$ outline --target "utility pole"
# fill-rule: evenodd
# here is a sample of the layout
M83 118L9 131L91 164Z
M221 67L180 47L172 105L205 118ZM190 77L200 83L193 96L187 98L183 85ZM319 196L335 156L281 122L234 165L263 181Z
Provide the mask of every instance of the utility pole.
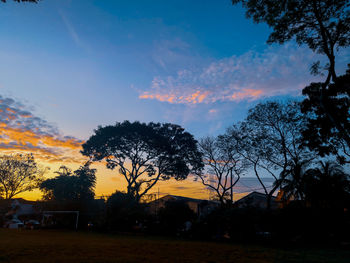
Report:
M232 169L230 169L230 178L231 176L230 180L231 180L230 184L231 188L230 191L231 205L233 204L233 180L232 173Z

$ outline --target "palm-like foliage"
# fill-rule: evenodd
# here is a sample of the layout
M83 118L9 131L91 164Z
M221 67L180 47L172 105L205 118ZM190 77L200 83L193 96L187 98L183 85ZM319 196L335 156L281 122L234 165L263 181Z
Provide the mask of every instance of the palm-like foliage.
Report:
M274 183L280 185L284 195L283 197L284 201L297 200L305 200L305 179L307 172L307 166L309 163L309 161L298 161L300 162L291 163L285 171L282 171L280 178Z
M280 181L284 195L285 200L303 200L305 205L313 207L326 208L344 208L350 196L350 179L348 174L343 170L342 166L332 162L320 162L315 165L317 166L310 167L310 162L304 161L291 166L286 171L286 175L281 177Z
M350 195L350 179L348 174L343 170L342 166L335 163L329 162L319 162L318 167L308 170L306 179L304 183L305 191L305 201L313 206L325 208L335 208L337 207L344 208L348 199Z

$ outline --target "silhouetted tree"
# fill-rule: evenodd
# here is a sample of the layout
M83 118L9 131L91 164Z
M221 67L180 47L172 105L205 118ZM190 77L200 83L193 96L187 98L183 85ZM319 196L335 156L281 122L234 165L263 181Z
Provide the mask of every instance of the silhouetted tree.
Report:
M340 165L330 162L323 162L321 161L311 168L308 168L302 164L296 168L295 172L291 173L282 180L281 181L281 185L287 199L292 200L299 200L304 201L304 205L310 206L316 208L324 208L331 209L338 208L342 209L348 204L346 204L350 199L350 178Z
M335 163L329 162L319 162L318 167L309 170L306 174L305 197L306 202L309 202L311 206L315 207L324 208L340 208L342 211L346 204L349 200L350 194L350 179L349 174L347 174L341 166Z
M333 110L338 107L341 108L344 104L342 100L334 100L334 95L340 92L337 89L333 90L333 86L329 86L331 80L336 83L337 75L335 69L335 50L350 46L350 13L349 9L350 5L348 0L339 0L335 1L323 0L287 0L283 1L275 0L232 0L233 4L241 3L246 9L246 15L258 23L263 22L267 23L273 30L268 39L268 43L277 43L282 44L294 38L299 45L306 44L309 48L318 53L326 55L328 62L323 68L329 71L323 83L312 84L303 90L303 94L307 96L305 111L311 111L315 114L321 114L316 117L318 123L318 127L322 126L323 132L330 129L337 129L337 133L341 138L342 142L345 142L348 148L350 145L350 137L349 130L344 124L339 116L339 112ZM311 73L317 74L320 73L320 62L318 61L311 66ZM326 137L324 134L316 134L321 136L315 139L321 141ZM309 136L314 136L312 128L309 128ZM308 108L312 103L312 107L317 106L315 110ZM308 144L311 146L315 143L321 146L318 142ZM310 127L315 123L310 123Z
M254 127L250 125L246 122L242 122L237 125L231 126L227 131L225 136L227 136L230 143L234 145L241 157L245 159L249 165L249 168L252 169L256 177L263 189L267 197L267 206L270 207L270 199L274 192L269 189L268 188L263 181L261 177L261 171L263 170L273 177L276 182L278 178L276 166L270 166L264 156L268 156L271 150L265 142L266 138L264 134L260 134Z
M273 29L268 39L268 43L277 43L282 44L294 38L299 45L307 44L309 48L318 53L327 55L329 62L326 66L328 70L328 75L325 83L328 84L331 78L336 79L335 64L335 50L340 48L349 46L350 42L350 23L349 0L343 0L332 1L326 0L286 0L282 1L278 0L232 0L233 4L241 3L246 10L247 17L252 18L255 22L259 23L263 22ZM318 71L320 62L316 62L313 66L314 72Z
M350 67L344 75L338 77L335 82L328 85L327 88L322 91L323 87L323 83L312 83L303 90L303 94L308 97L302 102L302 110L308 115L308 123L306 128L303 132L305 143L310 149L315 150L322 156L330 154L336 155L341 163L350 162L350 105ZM319 103L319 98L322 98L323 104ZM335 120L331 121L330 116Z
M44 199L48 200L57 201L86 201L94 199L94 190L96 183L96 178L95 174L96 170L89 167L90 163L86 163L86 164L73 172L65 166L61 166L55 173L60 174L56 177L52 178L46 180L42 182L40 186L40 190L44 192Z
M216 196L223 206L228 200L233 201L233 188L237 183L246 166L245 161L235 150L234 145L227 142L225 137L207 137L200 140L199 145L199 149L203 156L203 161L205 165L203 172L197 175L201 182L205 186L210 190L215 192Z
M160 180L167 180L171 178L178 180L183 180L192 172L199 172L203 167L201 155L197 148L197 142L190 133L186 132L180 126L168 123L164 124L156 123L146 123L124 121L113 126L99 127L95 130L95 134L91 136L87 142L83 144L83 149L82 154L90 157L92 161L97 161L106 160L108 169L119 168L119 172L125 179L127 183L127 193L133 196L138 201Z
M4 196L4 198L9 199L13 198L17 194L28 191L32 191L33 189L38 188L42 180L45 169L39 168L32 154L16 154L14 155L6 155L0 156L0 183Z
M248 115L245 120L238 125L234 125L226 132L227 140L234 144L236 151L244 158L248 161L263 189L267 196L268 206L269 207L271 197L280 186L278 178L286 176L288 171L288 167L298 163L303 160L307 160L313 157L311 153L301 147L302 141L301 130L305 124L305 117L301 114L299 103L292 101L284 103L269 101L270 102L261 103L250 109ZM269 191L261 178L261 171L270 175L276 182Z
M293 200L305 200L305 187L306 183L305 181L307 177L306 174L308 173L310 166L310 160L305 161L300 161L296 163L291 163L283 173L284 173L279 180L276 181L275 184L279 184L281 188L282 192L282 201L287 202Z

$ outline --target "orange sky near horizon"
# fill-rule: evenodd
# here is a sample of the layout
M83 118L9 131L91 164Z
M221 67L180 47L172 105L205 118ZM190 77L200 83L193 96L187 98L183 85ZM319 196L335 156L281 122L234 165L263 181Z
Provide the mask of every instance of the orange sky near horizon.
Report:
M0 99L0 150L2 154L31 153L34 155L36 161L40 166L49 168L45 176L47 179L56 176L55 172L63 165L75 170L85 163L88 159L80 153L81 146L85 141L72 137L64 136L51 125L44 120L34 116L29 112L25 110L21 104L17 104L11 99ZM165 181L159 181L149 192L149 194L155 193L163 196L168 194L177 195L201 199L208 199L210 194L200 181L195 181L191 176L185 180L179 181L172 179ZM104 162L96 162L91 165L92 168L96 168L97 183L95 191L96 196L108 196L117 191L125 191L127 186L124 177L118 173L118 169L111 170L106 168ZM41 199L42 195L41 190L36 190L22 193L16 196L30 200L36 200ZM235 200L246 194L244 193L234 195Z
M172 179L165 181L159 181L149 192L149 194L156 194L157 197L159 192L160 197L170 194L206 200L208 200L212 194L204 187L200 181L194 181L194 178L190 176L186 180L178 181ZM111 170L106 168L103 163L95 163L91 165L91 167L97 169L97 182L95 192L96 197L104 196L108 196L117 191L126 191L127 184L123 176L118 173L117 169ZM56 176L54 173L61 165L65 165L73 170L77 169L81 164L69 162L52 164L54 163L46 163L41 161L40 164L50 168L50 171L44 177L49 178ZM19 194L17 197L35 201L41 199L43 193L37 189L32 191ZM234 193L234 200L237 200L248 193Z

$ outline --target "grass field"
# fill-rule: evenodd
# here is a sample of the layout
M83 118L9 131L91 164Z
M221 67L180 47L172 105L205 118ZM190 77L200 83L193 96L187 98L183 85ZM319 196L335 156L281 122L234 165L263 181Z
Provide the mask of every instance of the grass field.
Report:
M233 262L237 263L246 262L256 262L260 263L271 262L328 262L346 263L350 262L350 251L338 249L286 249L247 245L242 245L222 243L187 241L154 237L124 236L93 233L67 232L36 230L32 231L26 230L14 230L0 229L0 262L144 262Z

